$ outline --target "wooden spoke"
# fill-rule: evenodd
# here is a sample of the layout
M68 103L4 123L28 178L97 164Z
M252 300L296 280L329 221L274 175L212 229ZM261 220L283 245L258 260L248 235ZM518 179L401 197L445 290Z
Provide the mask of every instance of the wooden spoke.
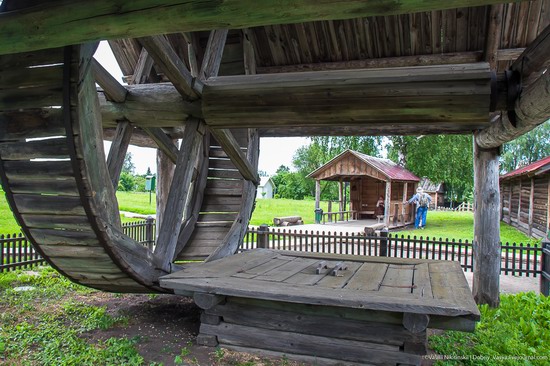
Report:
M164 211L164 217L155 250L155 254L162 259L164 265L168 265L171 261L174 255L182 222L184 207L187 200L194 171L194 166L202 144L204 131L201 124L198 120L192 120L187 122L185 129L185 135L182 141L177 160L176 167L168 195L168 199Z
M256 170L241 150L239 145L230 130L224 129L211 129L211 133L215 138L244 178L252 182L256 185L259 183L259 178Z
M168 41L164 36L142 37L139 40L149 53L159 67L166 75L174 85L180 94L187 100L193 100L198 98L200 93L196 91L200 88L197 81L193 77L183 62L176 53Z
M115 190L117 189L124 161L134 127L129 122L125 121L123 122L119 122L116 129L115 135L112 142L107 160L108 171Z
M94 77L96 81L100 86L103 90L107 98L107 100L118 103L122 103L125 101L128 90L117 81L97 60L93 59L92 64L92 70Z
M142 84L146 82L148 77L151 73L153 69L153 64L154 62L146 48L144 47L141 51L139 58L135 67L134 72L132 76L132 84Z
M210 32L205 54L199 75L202 80L205 80L212 76L217 76L219 71L224 49L228 31L228 29L218 29Z
M177 160L178 153L178 149L175 145L171 138L164 133L162 129L153 127L143 128L143 129L156 143L159 149L163 151L171 161L175 164Z

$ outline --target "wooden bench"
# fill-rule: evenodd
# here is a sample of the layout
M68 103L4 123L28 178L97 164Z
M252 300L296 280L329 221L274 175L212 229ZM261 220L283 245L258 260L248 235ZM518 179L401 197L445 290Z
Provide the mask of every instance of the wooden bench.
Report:
M212 347L219 346L236 350L280 357L285 356L299 361L320 364L363 364L367 359L370 365L420 365L426 352L426 329L431 328L473 331L480 315L460 266L459 262L294 252L256 249L183 270L161 278L160 285L182 295L193 296L197 305L203 309L198 343Z
M303 225L304 221L303 223L302 217L298 216L290 216L286 217L277 217L273 219L273 222L275 226L286 226L299 225Z

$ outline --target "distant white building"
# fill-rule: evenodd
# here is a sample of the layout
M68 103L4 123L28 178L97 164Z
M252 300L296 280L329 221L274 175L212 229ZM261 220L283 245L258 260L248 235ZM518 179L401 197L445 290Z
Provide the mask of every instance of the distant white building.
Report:
M257 189L257 199L269 199L273 198L274 193L275 189L275 185L273 181L270 177L261 177L260 183Z

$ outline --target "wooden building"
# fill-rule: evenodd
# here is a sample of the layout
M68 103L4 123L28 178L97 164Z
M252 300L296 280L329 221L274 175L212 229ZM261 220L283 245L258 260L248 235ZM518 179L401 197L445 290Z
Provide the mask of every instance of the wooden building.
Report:
M529 165L515 170L501 176L500 178L501 200L501 220L517 228L528 235L533 236L538 238L545 237L550 233L550 156Z
M444 183L440 182L439 183L435 183L425 177L423 177L420 182L419 185L424 191L426 193L430 196L432 200L430 204L430 209L434 209L438 207L443 207L444 205L445 196Z
M383 222L389 226L405 225L414 221L414 207L404 203L414 194L420 179L409 171L390 160L371 156L353 150L346 150L307 176L316 180L316 209L320 204L320 180L339 182L340 202L340 211L343 211L342 199L343 182L350 182L350 211L356 213L358 218L373 218L377 216L383 216ZM377 212L376 205L381 196L384 200L384 212Z

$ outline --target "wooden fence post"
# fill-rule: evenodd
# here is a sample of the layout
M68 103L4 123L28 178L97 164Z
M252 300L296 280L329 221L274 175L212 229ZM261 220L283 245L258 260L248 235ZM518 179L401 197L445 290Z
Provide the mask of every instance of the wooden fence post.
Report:
M258 227L257 238L257 248L269 248L269 226L265 224L263 224Z
M542 266L541 270L540 291L544 296L550 296L550 241L545 241L547 242L542 242L542 246L541 261Z
M380 231L380 245L379 256L388 256L388 241L389 243L388 234L388 230L386 229L384 229Z
M153 217L149 216L146 219L146 239L147 247L152 250L153 250L154 242L153 229L154 221Z

